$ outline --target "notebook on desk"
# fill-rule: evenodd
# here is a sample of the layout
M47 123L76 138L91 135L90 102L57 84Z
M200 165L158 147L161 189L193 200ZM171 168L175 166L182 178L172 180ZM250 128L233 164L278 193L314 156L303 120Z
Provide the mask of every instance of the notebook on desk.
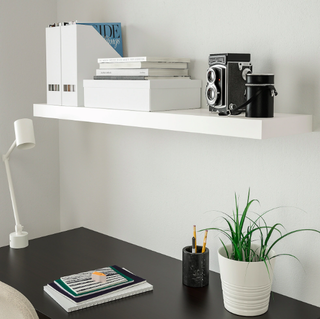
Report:
M125 281L119 279L119 283L114 285L103 285L97 288L97 284L91 289L86 289L85 293L83 290L76 292L68 286L71 282L75 286L89 281L90 275L93 271L89 271L84 273L69 276L67 281L63 280L67 277L63 277L55 281L44 286L44 291L50 296L62 307L68 312L74 311L107 302L128 297L134 295L153 290L153 286L144 279L131 273L125 269L115 265L110 267L103 268L101 269L111 268L119 275L125 277ZM79 282L74 283L78 280Z

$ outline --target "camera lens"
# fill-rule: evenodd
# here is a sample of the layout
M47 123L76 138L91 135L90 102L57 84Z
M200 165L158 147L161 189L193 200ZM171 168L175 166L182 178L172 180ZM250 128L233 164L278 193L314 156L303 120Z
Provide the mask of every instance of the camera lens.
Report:
M209 68L207 71L207 80L209 83L213 83L214 82L216 78L216 74L213 68Z
M212 86L208 86L207 89L206 95L208 104L211 105L212 105L216 102L218 94L217 90L215 86L211 85Z

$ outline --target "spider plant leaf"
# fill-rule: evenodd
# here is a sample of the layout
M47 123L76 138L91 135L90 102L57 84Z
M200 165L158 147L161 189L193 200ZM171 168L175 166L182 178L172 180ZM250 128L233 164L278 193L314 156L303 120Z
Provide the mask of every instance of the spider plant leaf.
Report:
M269 240L271 237L274 231L274 230L278 230L277 228L278 226L282 226L283 228L283 225L281 223L277 223L273 225L267 233L267 236L264 244L267 245ZM281 235L281 232L280 233Z
M223 234L227 237L228 237L228 239L232 240L232 238L228 232L220 228L205 228L207 229L202 229L199 231L211 230L215 230L222 233Z
M230 241L235 252L235 258L238 258L235 260L239 260L239 256L241 255L237 246L237 244L238 244L230 234L226 231L220 228L206 228L208 229L203 229L199 231L210 230L215 230L221 233L227 237ZM227 257L230 258L230 257L231 256Z
M228 259L230 259L228 250L227 250L226 246L223 241L219 238L219 239L222 244L224 248Z
M300 262L300 260L295 256L291 254L287 253L279 253L281 254L277 254L275 255L270 257L270 259L277 258L275 257L288 256L293 257L295 259Z
M241 219L240 224L239 223L241 230L243 226L246 218L247 216L248 211L253 202L257 201L259 200L254 199L250 201L249 201L246 206L243 212Z
M237 241L237 236L236 232L233 228L230 222L225 218L223 218L226 222L229 228L230 233L232 238L236 241Z
M199 231L208 230L215 230L221 233L227 237L230 241L233 247L237 244L236 243L234 239L233 240L232 236L228 233L229 232L222 229L218 228L209 228L205 229ZM237 248L236 251L237 253Z
M264 263L266 267L268 273L269 279L271 282L271 277L269 269L267 262L268 261L269 261L269 265L271 266L270 261L269 259L263 258L262 260Z
M283 235L273 242L273 243L269 248L267 252L267 256L271 250L279 241L288 236L295 233L305 231L311 231L315 232L320 233L320 231L313 229L298 229L287 233Z

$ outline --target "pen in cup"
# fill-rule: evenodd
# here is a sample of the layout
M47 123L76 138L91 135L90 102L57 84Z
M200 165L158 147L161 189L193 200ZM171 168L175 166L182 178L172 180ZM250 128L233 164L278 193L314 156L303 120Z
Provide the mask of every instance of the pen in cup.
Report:
M192 253L195 253L195 237L192 237Z
M194 225L193 228L193 234L195 241L195 253L197 253L197 249L196 234L196 225Z

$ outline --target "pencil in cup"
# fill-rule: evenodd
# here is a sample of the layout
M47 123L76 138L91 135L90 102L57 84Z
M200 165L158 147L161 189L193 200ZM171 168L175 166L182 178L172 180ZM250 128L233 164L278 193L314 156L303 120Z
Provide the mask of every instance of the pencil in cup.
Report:
M203 244L202 251L202 253L204 253L206 249L207 238L208 230L205 231L205 232Z

